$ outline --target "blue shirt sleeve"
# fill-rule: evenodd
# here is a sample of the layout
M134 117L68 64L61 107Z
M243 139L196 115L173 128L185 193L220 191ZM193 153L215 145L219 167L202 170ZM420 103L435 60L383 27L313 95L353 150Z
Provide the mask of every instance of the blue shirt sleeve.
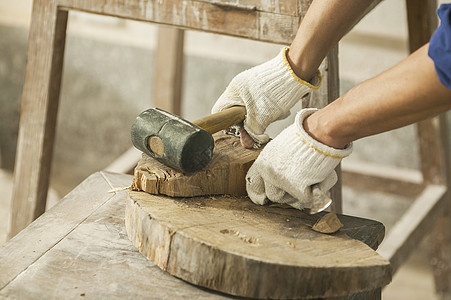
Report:
M434 62L435 68L438 76L442 84L451 89L451 4L441 4L437 11L437 14L441 21L440 25L434 33L430 41L428 53L430 57Z

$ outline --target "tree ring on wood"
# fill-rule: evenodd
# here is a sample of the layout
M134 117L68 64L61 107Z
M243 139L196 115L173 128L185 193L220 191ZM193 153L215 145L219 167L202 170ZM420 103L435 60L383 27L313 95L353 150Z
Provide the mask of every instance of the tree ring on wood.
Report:
M164 155L164 146L163 142L160 137L156 136L151 136L148 140L148 144L150 149L155 155L160 156L160 157Z

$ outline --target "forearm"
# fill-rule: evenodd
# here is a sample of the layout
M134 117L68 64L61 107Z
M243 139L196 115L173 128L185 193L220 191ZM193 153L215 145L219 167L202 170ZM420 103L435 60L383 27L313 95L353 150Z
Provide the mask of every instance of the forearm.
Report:
M296 36L291 45L286 58L295 74L300 78L311 83L321 63L328 53L359 19L374 0L314 0L309 8L298 29ZM245 130L241 130L241 144L246 148L254 147L255 141Z
M311 116L304 123L306 130L318 141L335 148L342 148L347 144L360 138L376 134L411 124L451 109L451 91L440 82L436 74L433 62L427 55L427 44L400 63L380 75L362 83L353 88L343 96Z
M308 81L312 78L322 61L330 50L350 29L358 20L373 1L374 0L336 0L330 1L314 0L301 23L296 36L290 48L288 55L288 59L295 73L301 78Z

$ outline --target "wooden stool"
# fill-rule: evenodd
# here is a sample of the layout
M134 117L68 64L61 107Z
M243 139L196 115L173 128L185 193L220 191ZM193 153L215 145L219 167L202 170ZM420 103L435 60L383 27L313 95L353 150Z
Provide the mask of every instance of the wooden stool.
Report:
M132 176L128 175L100 172L92 175L85 180L58 203L16 236L0 248L0 298L35 299L45 299L54 298L69 299L84 296L93 299L237 299L211 290L196 287L165 272L152 263L135 248L128 238L124 221L127 192L123 189L131 184ZM362 254L361 249L370 254L354 261L354 265L341 269L336 269L330 274L325 273L316 284L326 288L326 293L330 294L331 290L350 291L362 285L355 277L336 279L341 282L349 280L349 286L333 285L335 271L345 275L350 273L363 274L375 280L360 292L340 299L380 299L380 287L390 279L388 262L379 258L381 263L372 269L367 268L371 257L378 256L373 249L377 248L384 236L384 225L375 221L347 216L339 216L344 226L337 235L332 236L311 232L307 235L303 234L307 241L296 237L297 248L284 244L286 251L304 253L311 243L324 243L329 239L332 250L335 244L342 254L346 251L345 246L358 245L360 250L353 254ZM236 207L238 213L250 214L249 210L239 210L243 206L271 214L280 214L284 223L289 216L293 226L291 233L295 235L303 221L298 217L299 210L256 206L248 200ZM315 248L308 254L320 260L324 257L333 257L335 251L328 251L318 254ZM301 290L311 288L315 287L305 282L298 282ZM189 201L199 202L204 200L191 198L173 201ZM222 223L226 226L234 226L232 222ZM232 234L227 238L241 240ZM348 258L353 253L348 252ZM343 260L339 256L337 261ZM368 290L370 286L375 290Z
M276 2L253 0L240 1L232 0L177 0L155 1L129 0L125 1L113 0L98 1L78 0L34 0L29 39L27 68L22 100L22 109L15 168L13 199L9 237L12 237L44 212L51 164L62 70L68 14L70 10L80 10L85 12L176 26L180 28L193 29L282 44L290 44L297 30L299 22L306 13L311 0L281 0ZM420 143L423 165L422 170L424 182L419 185L399 180L394 182L417 188L422 192L415 203L388 237L386 245L380 250L392 263L395 271L407 258L414 247L424 236L429 234L439 220L435 233L437 249L435 261L437 265L435 273L438 293L451 294L451 264L449 254L451 250L451 227L449 189L451 179L444 117L419 123ZM411 51L428 41L429 37L437 22L434 12L437 5L436 1L407 0L410 33ZM337 47L330 52L325 61L326 71L322 90L324 94L322 106L338 97L338 74ZM168 97L170 110L177 112L180 97L179 86L180 78L168 76L165 80L175 85L173 93ZM181 58L183 36L182 31L174 31L170 43L176 46L172 56ZM332 192L335 203L334 211L341 212L341 187L339 183ZM175 75L181 64L174 59L169 70ZM366 174L373 180L386 183L388 178ZM376 0L373 6L380 2ZM448 218L443 217L448 212Z

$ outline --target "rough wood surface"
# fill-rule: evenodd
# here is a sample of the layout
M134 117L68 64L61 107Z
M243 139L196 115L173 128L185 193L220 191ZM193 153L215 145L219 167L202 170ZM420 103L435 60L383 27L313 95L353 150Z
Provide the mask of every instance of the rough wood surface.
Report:
M383 225L374 221L345 216L339 216L344 226L337 234L327 235L315 232L311 228L318 218L325 214L309 215L294 209L281 208L280 205L260 206L254 204L246 197L230 197L223 196L209 197L177 198L153 195L147 193L131 191L127 199L125 223L129 237L141 253L164 270L191 283L235 295L257 298L299 299L306 298L343 296L360 291L376 289L388 283L391 279L390 266L387 260L379 256L376 252L356 238L377 247L383 237Z
M221 133L213 134L215 141L215 145L214 154L212 160L206 168L193 174L187 175L166 166L152 158L144 154L135 169L132 189L140 191L144 191L153 194L160 194L178 197L188 197L204 195L224 194L237 195L246 195L245 182L245 176L248 170L257 157L260 151L251 149L245 149L240 145L239 138Z
M126 192L108 192L131 184L132 176L102 172L90 176L59 203L0 248L0 299L19 299L23 300L42 299L182 299L217 300L230 298L210 290L200 289L174 277L163 271L140 254L128 239L124 224Z
M247 0L243 1L227 0L168 0L162 1L120 0L99 1L85 0L57 0L60 9L73 9L136 20L146 21L177 26L184 29L192 29L241 37L275 43L290 44L294 38L299 24L299 17L304 15L306 11L306 5L301 5L300 1L286 0L276 1L279 3L267 5L268 1ZM301 0L307 3L312 1Z
M55 1L35 1L32 14L28 45L26 73L22 97L21 115L20 119L17 151L15 164L14 181L10 222L8 237L10 239L45 211L46 201L49 182L57 113L64 54L67 19L68 15L67 11L59 11L53 10Z
M302 5L302 2L307 2L304 0L292 0L272 1L250 0L198 0L196 1L214 3L219 6L228 7L229 9L233 9L254 10L270 12L298 16L302 10L305 14L306 9L305 5Z

